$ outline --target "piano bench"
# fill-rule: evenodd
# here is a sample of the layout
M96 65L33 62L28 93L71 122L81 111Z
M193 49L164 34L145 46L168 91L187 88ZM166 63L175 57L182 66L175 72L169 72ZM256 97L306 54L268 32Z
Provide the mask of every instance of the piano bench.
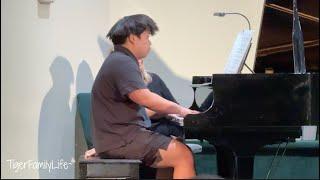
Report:
M79 178L82 179L110 178L111 179L139 179L139 167L142 162L140 160L130 159L102 159L98 157L93 157L89 159L84 159L83 155L82 154L79 158Z

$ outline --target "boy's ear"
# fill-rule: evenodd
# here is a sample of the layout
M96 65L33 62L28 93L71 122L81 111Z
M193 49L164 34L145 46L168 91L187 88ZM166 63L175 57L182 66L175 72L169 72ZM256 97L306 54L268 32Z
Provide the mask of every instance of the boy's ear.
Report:
M137 37L135 35L131 34L130 34L127 39L129 42L129 43L134 44L135 41Z

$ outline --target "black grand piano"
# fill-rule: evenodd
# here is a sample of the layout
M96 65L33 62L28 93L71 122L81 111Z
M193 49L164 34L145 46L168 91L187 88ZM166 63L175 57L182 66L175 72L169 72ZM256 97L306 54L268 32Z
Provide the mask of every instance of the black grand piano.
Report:
M268 39L272 32L270 26L270 22L264 21L270 21L269 16L283 16L288 18L278 18L292 23L292 14L288 13L292 5L292 1L270 1L266 1L264 19L262 27L270 30L262 32L259 41L259 49L265 49L265 54L257 56L256 65L254 70L255 74L214 74L211 76L194 76L192 81L195 94L203 88L208 90L202 101L197 101L196 97L191 108L203 112L195 115L187 115L184 119L184 128L186 138L204 139L215 146L217 154L218 175L228 178L241 179L249 179L253 178L253 174L254 156L258 149L268 144L272 144L293 141L301 136L301 125L318 125L319 117L319 77L318 70L313 64L319 62L310 58L320 56L316 55L309 55L317 48L315 44L308 49L306 47L306 73L293 73L292 46L287 45L285 49L280 45L282 40L276 43L267 42L273 46L266 47L262 43L268 41L263 39ZM292 61L290 68L276 69L277 62L270 63L270 59L280 57L288 59L281 61L282 67L285 61ZM306 32L307 39L306 43L318 41L318 35L315 37ZM268 69L273 68L274 73L268 74L263 72L263 68ZM312 6L300 3L308 1L297 1L305 9ZM318 1L311 0L309 2L316 3L313 6L318 7ZM284 16L280 10L287 9ZM308 19L303 19L303 24L307 24ZM288 36L291 40L291 30ZM311 41L310 38L316 38Z

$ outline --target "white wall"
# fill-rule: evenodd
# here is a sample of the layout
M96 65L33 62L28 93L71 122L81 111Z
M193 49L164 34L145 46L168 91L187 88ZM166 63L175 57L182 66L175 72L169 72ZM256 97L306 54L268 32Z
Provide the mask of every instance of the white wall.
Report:
M33 169L32 163L48 161L56 167L60 159L67 163L71 163L74 155L74 119L75 113L74 98L77 93L90 91L93 80L111 46L110 42L104 39L107 31L121 16L137 13L144 13L152 17L157 23L160 30L152 39L152 51L146 60L146 68L161 75L180 103L186 106L191 105L193 91L189 88L191 77L195 75L210 75L214 73L222 73L229 52L236 35L239 31L247 27L245 20L238 16L227 16L223 18L213 17L213 11L236 11L246 14L250 20L255 33L247 64L252 67L255 53L263 4L264 0L243 0L239 1L229 0L152 0L56 0L49 6L39 6L36 0L1 0L1 155L1 164L2 178L70 178L74 177L74 167L70 166L65 170L55 170L49 174L47 169ZM19 170L10 166L10 158L12 165L22 162L27 164Z

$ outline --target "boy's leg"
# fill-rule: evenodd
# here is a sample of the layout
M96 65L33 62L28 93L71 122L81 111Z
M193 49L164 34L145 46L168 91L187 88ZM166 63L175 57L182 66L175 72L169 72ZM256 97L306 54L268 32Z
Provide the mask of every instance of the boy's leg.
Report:
M175 179L181 179L194 178L196 174L195 173L193 156L191 152L185 145L180 142L176 140L172 140L169 145L167 149L168 150L160 149L159 150L159 158L153 165L154 167L161 168L173 167L174 168L173 177Z

